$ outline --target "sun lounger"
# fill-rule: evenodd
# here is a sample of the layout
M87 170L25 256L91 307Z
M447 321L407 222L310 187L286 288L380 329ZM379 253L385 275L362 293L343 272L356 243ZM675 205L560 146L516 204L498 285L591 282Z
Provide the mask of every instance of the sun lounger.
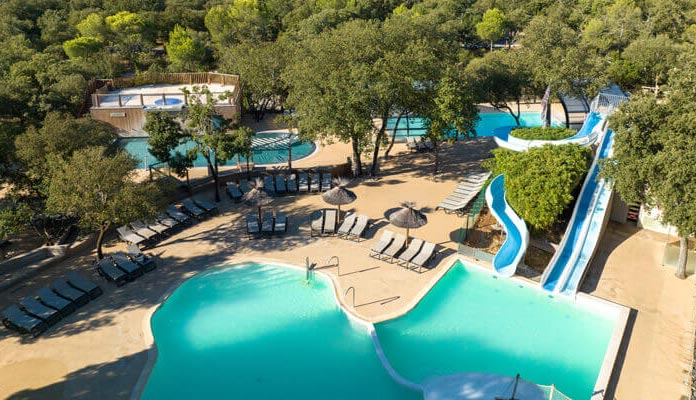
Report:
M258 218L256 214L254 213L250 213L246 215L247 230L247 234L250 240L253 235L257 235L260 234L260 230Z
M121 286L126 283L129 279L129 274L123 270L115 266L111 258L105 257L97 262L97 266L96 267L99 274L104 277L109 281L114 282L117 286Z
M148 240L152 240L157 237L159 233L151 229L145 224L141 221L133 221L130 225L136 234L145 238Z
M298 190L300 193L304 193L309 192L309 176L305 173L301 173L303 174L299 174L298 181Z
M294 173L287 176L287 189L288 193L294 193L298 192L298 183L296 177Z
M127 248L128 258L132 261L139 265L143 268L144 272L150 272L156 268L156 264L153 259L141 251L139 247L130 244Z
M332 185L331 178L332 178L330 173L322 173L321 178L321 191L324 192L330 190Z
M384 251L388 247L392 240L395 232L388 230L384 230L379 241L374 244L370 251L369 256L380 256Z
M188 198L183 200L182 203L184 210L194 217L198 218L203 217L206 213L206 211L195 204L192 199Z
M67 274L68 284L71 286L82 292L86 293L90 299L95 299L104 293L103 292L102 288L81 274L74 271L72 271Z
M47 329L48 325L43 321L25 313L16 305L12 305L2 312L2 323L9 329L11 329L23 334L30 334L34 337L37 337Z
M414 137L408 137L407 140L406 144L408 149L411 151L418 151L418 146Z
M490 173L488 172L482 172L466 175L463 179L457 186L454 191L437 206L436 209L442 209L447 213L461 213L476 196L481 190Z
M77 309L77 305L73 302L59 296L55 293L46 287L44 287L36 291L40 302L56 310L60 313L63 318L69 315Z
M279 175L275 175L274 180L275 178L275 184L276 192L279 194L283 194L287 193L287 188L285 178L285 176L281 174L277 174Z
M275 194L276 190L273 177L271 176L265 176L264 179L264 189L270 194Z
M76 289L69 285L65 280L60 279L52 282L50 286L50 289L60 296L64 298L73 302L79 306L85 305L89 302L90 298L88 294Z
M148 223L146 224L147 228L161 235L163 235L169 232L170 228L170 227L164 224L158 222L154 222L152 223Z
M407 249L398 257L397 264L407 267L409 262L417 255L421 248L423 244L423 240L415 238L414 237L409 244Z
M319 235L321 235L323 231L323 225L324 215L323 211L314 211L310 217L311 221L310 226L310 236L312 236L316 233Z
M333 234L336 232L337 216L337 210L333 209L324 209L324 215L323 234Z
M277 212L276 213L273 231L275 233L283 233L287 232L287 214L284 212L279 212L281 211Z
M125 225L117 228L117 232L120 238L125 242L129 243L138 244L143 243L147 241L147 239L143 237L138 235Z
M59 321L62 317L61 313L57 310L47 306L43 304L34 298L29 296L30 297L26 297L19 302L21 308L28 314L44 321L50 326L54 324Z
M340 237L341 236L345 236L349 234L352 228L355 223L357 218L356 214L352 213L346 217L340 226L337 231L337 235Z
M242 194L244 194L248 193L251 189L251 188L247 179L241 179L239 182L239 190L240 190Z
M165 214L160 214L157 219L158 222L166 226L170 229L173 229L181 225L181 222L180 222L176 219Z
M229 196L233 201L238 201L242 199L243 194L238 186L235 182L227 182L226 185L226 191Z
M169 205L166 211L169 216L181 223L190 223L192 220L190 216L184 213L175 206L173 205Z
M320 190L320 175L317 173L311 174L310 181L309 191L312 192L319 192Z
M436 246L434 243L429 242L425 242L419 253L410 261L411 265L417 266L419 270L424 267L427 267L428 263L434 258Z
M355 240L359 240L363 235L369 223L369 218L365 215L359 215L355 224L349 233L348 237Z
M216 204L208 201L202 200L198 198L192 198L193 202L198 206L204 210L209 214L217 214L218 212L218 208Z
M423 144L423 145L427 151L431 151L434 150L434 145L432 141L428 138L422 140Z
M395 238L387 248L382 252L381 256L386 256L385 260L389 259L389 261L393 261L399 252L403 249L406 239L406 237L402 234L396 234Z
M145 270L140 265L136 264L129 259L125 253L119 252L111 255L113 261L117 268L121 269L127 273L129 280L134 280L143 275Z
M263 234L272 234L274 231L274 222L273 213L269 211L263 213L262 218L262 223L261 230Z

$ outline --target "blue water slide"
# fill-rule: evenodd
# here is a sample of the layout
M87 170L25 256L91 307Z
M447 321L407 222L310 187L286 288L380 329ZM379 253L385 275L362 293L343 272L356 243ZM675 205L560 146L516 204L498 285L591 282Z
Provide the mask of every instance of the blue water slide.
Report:
M488 207L495 218L502 226L506 233L505 241L493 259L493 267L498 274L508 277L514 274L518 266L522 261L529 242L529 233L525 223L515 212L508 203L505 196L504 175L502 174L495 177L488 187L485 196Z
M524 151L534 147L540 147L547 144L559 145L572 143L584 146L588 146L593 144L598 140L603 128L605 116L597 112L591 112L586 118L580 130L574 135L568 138L557 140L530 140L518 138L510 135L509 132L517 127L506 127L500 128L494 131L494 139L499 147L515 151Z
M611 156L613 144L613 131L607 130L603 136L595 158L591 166L582 188L571 218L562 241L542 276L541 285L546 291L557 292L569 295L573 295L577 292L579 284L594 253L595 249L607 220L612 191L610 185L603 179L599 179L599 161Z

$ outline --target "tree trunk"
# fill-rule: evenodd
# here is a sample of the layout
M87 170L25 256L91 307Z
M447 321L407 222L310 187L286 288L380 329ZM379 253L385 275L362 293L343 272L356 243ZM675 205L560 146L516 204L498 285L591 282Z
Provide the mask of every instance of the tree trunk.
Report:
M514 112L512 108L508 105L506 103L505 107L510 115L514 118L515 121L517 126L521 126L520 121L521 114L519 100L517 103L517 109L518 107L517 113Z
M490 50L492 53L493 49L493 40L490 40Z
M433 146L434 158L435 156L434 163L434 169L433 174L434 176L438 174L439 170L439 145L437 140L431 139L431 142Z
M362 173L362 168L360 148L359 143L357 139L353 138L352 140L353 162L353 173L354 177L359 177Z
M99 231L96 244L97 255L97 259L100 260L104 257L103 256L102 247L105 234L107 232L111 225L110 221L104 225L101 225Z
M384 133L385 132L388 114L384 114L381 116L382 124L376 136L375 143L375 147L374 149L372 163L370 171L370 176L374 178L377 174L377 166L379 155L380 145L383 139Z
M292 173L292 134L291 132L288 136L288 168Z
M680 279L686 279L686 267L688 251L688 240L686 236L680 236L679 239L680 243L678 264L676 269L675 276Z
M398 115L396 122L396 123L392 131L392 133L390 143L384 154L385 159L388 159L390 151L391 151L393 147L395 142L396 132L402 117L402 116L406 113L402 112Z
M220 202L221 200L220 196L219 183L218 174L215 167L213 166L218 162L211 160L211 159L210 155L205 155L204 153L204 157L208 165L208 167L211 172L213 178L215 189L215 202Z

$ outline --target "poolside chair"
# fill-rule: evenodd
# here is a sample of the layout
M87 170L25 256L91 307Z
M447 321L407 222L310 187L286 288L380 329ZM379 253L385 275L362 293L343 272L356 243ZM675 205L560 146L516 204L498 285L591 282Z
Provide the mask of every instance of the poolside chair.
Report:
M248 238L251 239L253 235L257 235L260 234L260 230L258 218L256 214L254 213L250 213L246 215L247 232Z
M145 224L141 221L130 222L131 229L132 228L136 234L145 238L150 241L155 239L159 234L159 233L151 229Z
M102 288L87 278L83 275L75 271L68 272L67 279L68 279L67 283L74 288L82 292L86 293L89 297L89 299L95 299L103 294Z
M119 286L124 285L129 279L129 275L123 270L117 267L114 264L111 258L105 257L97 262L96 266L97 272L107 280L112 282Z
M150 272L156 268L156 264L153 259L142 252L138 246L128 245L127 248L128 258L132 261L139 265L143 268L144 272Z
M143 243L147 241L147 239L143 237L138 235L125 225L117 228L117 232L120 238L125 242L134 244L138 244Z
M391 262L393 262L397 254L402 251L406 240L406 237L402 234L396 234L393 241L391 243L384 251L380 256L385 256L384 260L388 260Z
M86 293L76 289L69 285L67 283L64 279L57 279L49 285L50 290L57 294L59 296L74 303L78 308L86 304L90 301L90 296Z
M41 303L33 297L26 297L19 302L21 308L28 314L44 321L50 326L62 319L62 316L58 310L52 308L45 305Z
M408 248L399 256L397 260L397 264L399 265L403 264L404 267L408 267L408 263L418 254L423 244L423 240L415 238L414 237L409 244Z
M126 254L121 252L118 252L111 255L111 259L112 259L117 268L121 269L128 274L128 279L132 281L143 275L145 271L144 271L143 267L131 261Z
M355 240L359 240L363 235L369 223L369 218L365 215L359 215L355 224L349 233L348 238Z
M331 182L332 177L330 173L322 173L321 178L321 191L324 192L330 190L332 185L332 180Z
M48 324L41 320L25 313L17 305L12 305L2 312L2 323L9 329L11 329L23 334L30 334L34 337L38 337L42 333L48 328Z
M204 216L206 213L206 211L195 204L192 199L188 198L182 201L182 205L183 205L185 211L189 213L192 216L196 218L200 218Z
M369 256L375 256L379 257L389 245L392 241L395 232L388 230L384 230L380 239L380 240L373 245L370 251Z
M284 212L278 211L280 212L276 212L276 214L274 222L273 232L276 233L283 233L287 232L287 214Z
M425 150L430 151L434 150L434 145L430 138L426 138L422 140Z
M345 218L340 226L337 231L337 234L339 237L346 236L349 234L352 228L356 221L357 217L356 213L351 213Z
M251 188L247 179L241 179L239 182L239 190L240 190L242 194L244 194L248 193L251 189Z
M323 211L319 210L320 211L314 211L310 217L311 222L310 225L310 236L314 236L315 232L316 234L321 235L323 231L323 227L324 215Z
M276 192L279 194L283 194L287 193L287 188L285 179L285 175L279 174L274 176Z
M235 182L227 182L226 185L226 191L230 198L234 201L240 201L243 196L243 194L238 186Z
M435 254L436 244L429 242L425 242L419 253L410 261L411 265L417 266L420 272L420 268L426 267L433 258L434 258Z
M180 210L174 205L169 205L166 210L166 213L171 217L181 223L190 223L192 222L192 218L188 215L184 213Z
M164 235L168 233L169 232L171 228L168 226L159 222L155 221L156 222L144 224L147 226L148 230L149 229L156 232L160 235Z
M265 176L264 179L264 189L270 194L275 194L276 190L274 182L274 178L271 176Z
M269 211L263 213L262 217L261 232L264 234L272 234L274 231L274 223L273 212Z
M337 215L337 210L333 209L324 209L324 215L323 234L334 234L336 231L337 219L338 213Z
M309 176L305 173L300 173L298 179L298 191L301 193L306 193L310 191L309 182Z
M176 219L165 214L161 214L157 217L157 221L161 224L166 226L171 230L172 230L180 226L182 223L180 222Z
M310 175L309 191L312 192L319 192L320 190L320 176L318 173L314 173Z
M214 203L207 201L194 197L192 197L193 202L198 206L204 210L209 214L216 214L220 211L218 211L218 206Z
M287 179L287 189L288 193L294 193L298 192L298 183L296 178L296 174L292 173L286 177Z
M41 303L58 311L61 315L61 317L65 317L69 315L77 309L77 305L73 302L59 296L55 293L46 287L42 287L37 291L37 295Z
M411 151L418 151L418 146L414 137L408 137L406 142L407 148Z

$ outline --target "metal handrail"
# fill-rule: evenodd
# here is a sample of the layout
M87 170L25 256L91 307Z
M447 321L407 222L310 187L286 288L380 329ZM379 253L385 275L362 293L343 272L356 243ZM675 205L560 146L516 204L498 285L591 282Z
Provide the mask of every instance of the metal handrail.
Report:
M352 303L351 307L354 308L355 308L355 290L354 286L352 286L348 288L344 294L344 298L347 296L348 292L352 290L352 295L353 293L352 299Z

